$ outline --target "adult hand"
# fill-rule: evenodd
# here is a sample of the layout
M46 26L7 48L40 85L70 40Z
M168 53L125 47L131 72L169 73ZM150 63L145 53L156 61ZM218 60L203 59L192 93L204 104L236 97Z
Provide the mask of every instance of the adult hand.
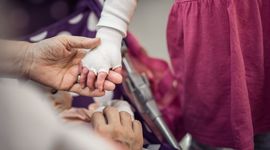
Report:
M29 44L26 53L26 60L27 76L33 80L56 89L61 90L71 91L77 93L81 95L92 96L100 96L104 95L104 91L100 91L96 89L90 89L87 87L82 87L77 81L79 73L79 66L81 59L86 55L86 49L92 49L96 47L100 43L100 39L93 39L84 37L72 36L58 36L52 38L41 41L37 43ZM104 90L112 90L115 88L115 84L120 83L122 79L121 75L115 72L110 71L104 83Z
M104 108L103 113L99 112L96 112L92 115L91 120L92 125L94 129L102 135L111 139L119 143L122 148L129 150L141 150L143 145L143 140L142 127L140 122L136 120L132 120L132 118L130 114L126 112L119 112L116 108L112 107L109 106L109 107Z

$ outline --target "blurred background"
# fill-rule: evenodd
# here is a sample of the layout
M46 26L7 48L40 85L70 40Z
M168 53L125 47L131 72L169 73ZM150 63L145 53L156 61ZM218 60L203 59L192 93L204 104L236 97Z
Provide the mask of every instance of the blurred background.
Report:
M167 52L166 39L166 31L168 16L170 12L170 9L172 5L174 0L140 0L138 4L137 10L133 19L130 26L130 31L132 31L132 33L136 35L140 42L146 49L150 55L154 57L161 58L167 61L169 60L169 57Z
M0 10L2 11L0 15L2 21L1 21L0 25L2 32L2 38L15 38L32 33L55 22L60 20L67 16L74 11L77 0L1 0ZM167 51L166 42L166 31L167 21L170 10L174 0L140 0L138 4L138 8L130 26L130 31L135 34L141 43L146 49L151 56L164 59L168 62L169 58Z

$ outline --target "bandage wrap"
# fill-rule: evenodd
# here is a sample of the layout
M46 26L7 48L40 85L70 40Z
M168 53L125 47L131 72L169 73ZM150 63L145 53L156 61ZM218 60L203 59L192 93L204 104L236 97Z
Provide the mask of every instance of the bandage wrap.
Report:
M109 69L114 69L121 66L121 46L122 36L120 32L116 30L109 28L104 27L100 29L99 29L96 36L97 37L101 39L101 45L89 52L82 60L82 65L95 73L95 74L99 72L104 72L108 73Z
M95 49L91 51L84 57L82 61L82 65L97 74L99 72L104 72L108 73L109 70L116 68L121 66L121 44L123 37L125 37L127 33L127 28L130 21L134 13L137 4L137 0L106 0L103 9L98 25L98 29L96 37L101 38L101 44Z

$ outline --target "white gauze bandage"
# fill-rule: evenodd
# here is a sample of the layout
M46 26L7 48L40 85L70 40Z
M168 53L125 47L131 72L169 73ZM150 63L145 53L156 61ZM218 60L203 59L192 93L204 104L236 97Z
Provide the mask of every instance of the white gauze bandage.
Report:
M105 105L105 103L100 105L95 111L96 112L103 112L103 111L106 106L110 106L116 108L119 112L123 111L129 113L131 116L133 121L134 119L134 114L132 110L131 106L127 101L119 100L112 100L108 101Z
M102 28L98 30L96 37L100 38L101 39L101 43L98 47L87 53L87 54L82 60L82 65L92 71L96 74L99 72L104 72L108 73L109 69L114 69L121 66L121 46L122 36L120 32L111 28L103 27Z
M127 34L127 29L131 19L135 11L137 4L137 0L107 0L104 4L103 10L98 25L97 24L98 29L96 37L101 38L101 43L98 47L91 51L84 57L82 61L82 65L92 71L96 74L99 72L107 72L108 74L109 69L113 69L121 66L121 44L122 40Z

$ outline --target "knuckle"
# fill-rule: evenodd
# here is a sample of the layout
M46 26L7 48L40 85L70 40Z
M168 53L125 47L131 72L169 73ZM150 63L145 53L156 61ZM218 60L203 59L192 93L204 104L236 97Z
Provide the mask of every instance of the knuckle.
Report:
M106 129L104 128L106 127L100 126L95 126L94 129L95 131L100 133L104 133Z
M95 121L99 116L104 115L100 112L94 112L92 116L92 121Z
M58 35L57 37L61 39L67 40L65 39L67 39L67 35Z
M134 141L136 137L135 135L130 132L127 134L127 139L130 141Z
M100 112L94 112L94 115L99 116L104 115Z
M136 120L134 120L133 123L141 127L142 125L140 121Z
M89 70L88 77L92 79L92 78L96 77L95 76L94 72L93 74L91 70L90 72Z
M126 137L124 133L121 129L117 128L114 128L113 131L112 131L114 136L118 139L125 139Z
M123 133L121 129L116 127L113 129L113 132L117 134L121 134L122 136Z
M131 115L127 112L125 111L121 111L120 114L121 117L131 119Z
M105 107L104 112L107 113L113 113L118 112L116 108L110 106L106 106L108 107Z

